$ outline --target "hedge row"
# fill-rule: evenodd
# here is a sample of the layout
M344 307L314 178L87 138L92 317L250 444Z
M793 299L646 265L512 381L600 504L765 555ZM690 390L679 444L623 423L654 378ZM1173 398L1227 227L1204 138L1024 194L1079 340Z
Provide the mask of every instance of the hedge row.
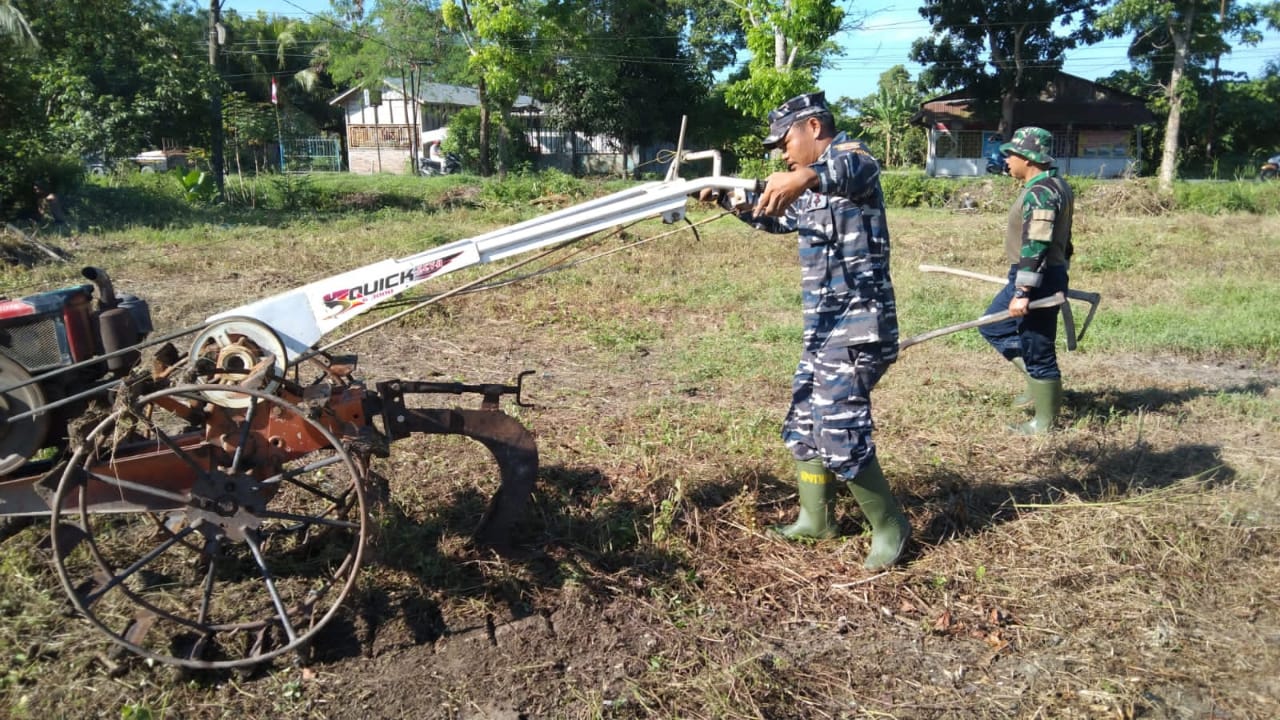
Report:
M342 173L291 176L229 177L227 183L228 203L218 207L194 201L175 175L122 173L75 188L79 178L65 179L66 170L60 165L44 169L45 174L72 190L62 196L81 226L115 227L133 224L160 226L198 222L229 214L269 211L337 212L391 210L429 210L466 203L488 207L535 205L552 199L551 208L626 187L623 181L582 180L554 171L531 174L512 174L501 180L459 175L428 179L409 176L360 176ZM1077 207L1094 215L1156 215L1171 212L1280 214L1280 182L1242 181L1177 182L1172 196L1159 194L1153 179L1105 180L1069 177L1077 194ZM1004 214L1019 190L1018 183L1008 177L994 176L958 179L930 178L920 173L889 173L881 177L887 205L894 208L936 208L956 211Z
M1077 204L1096 212L1115 215L1138 214L1158 214L1177 211L1217 214L1235 212L1262 214L1280 214L1280 182L1248 181L1176 181L1172 196L1160 193L1153 178L1102 180L1093 178L1067 177L1077 197ZM1005 212L1019 190L1019 184L1008 177L992 176L977 178L932 178L919 173L884 173L881 178L886 204L891 207L938 208L984 212Z

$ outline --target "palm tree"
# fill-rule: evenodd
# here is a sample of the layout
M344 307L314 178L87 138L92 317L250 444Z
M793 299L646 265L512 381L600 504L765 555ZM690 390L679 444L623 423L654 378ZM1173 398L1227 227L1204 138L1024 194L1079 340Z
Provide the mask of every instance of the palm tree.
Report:
M859 122L867 132L883 136L884 144L882 155L884 166L895 166L894 157L893 137L902 135L909 131L909 122L916 108L916 99L913 94L906 90L898 87L888 88L882 86L875 96L862 104ZM896 153L901 156L901 150Z
M0 0L0 36L12 38L21 47L35 48L40 46L26 19L20 10L11 4L11 0Z

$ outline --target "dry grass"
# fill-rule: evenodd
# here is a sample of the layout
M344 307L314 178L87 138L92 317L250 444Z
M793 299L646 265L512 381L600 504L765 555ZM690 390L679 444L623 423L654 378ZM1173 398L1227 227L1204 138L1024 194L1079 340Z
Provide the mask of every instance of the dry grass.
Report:
M1091 186L1087 192L1081 194L1078 205L1082 213L1111 217L1119 215L1130 216L1145 216L1149 217L1163 215L1173 212L1176 204L1173 197L1156 191L1149 180L1136 178L1117 182L1097 183Z
M701 243L678 237L524 284L455 299L353 344L368 379L443 375L472 382L506 380L528 367L530 409L509 408L538 436L542 469L522 557L501 559L473 550L464 541L493 484L492 464L481 448L461 439L411 438L376 468L391 485L370 564L311 668L182 680L135 663L114 679L102 669L103 641L81 622L58 615L60 593L30 531L5 544L0 655L9 665L4 697L13 716L111 717L140 708L165 717L1052 718L1263 718L1280 716L1280 502L1274 482L1280 457L1280 373L1251 353L1195 354L1143 348L1143 334L1101 323L1079 352L1061 356L1069 394L1060 433L1030 440L1003 430L1021 415L1007 406L1018 378L971 336L934 341L906 351L876 391L877 437L886 470L907 507L918 542L908 566L873 576L860 568L867 544L856 508L843 500L845 539L817 544L784 544L765 530L795 512L790 463L775 436L787 399L798 334L793 247L723 220L703 230ZM288 228L211 231L209 243L174 243L143 256L155 238L122 235L99 239L118 288L146 295L169 328L274 289L383 256L382 240L400 249L412 233L475 234L494 221L461 210L459 216ZM904 336L981 312L992 288L914 273L920 261L999 273L999 217L938 212L897 214L892 224ZM1077 243L1083 260L1118 237L1141 238L1156 255L1194 251L1225 275L1249 280L1280 253L1274 240L1254 244L1252 262L1233 253L1233 239L1245 229L1280 238L1275 219L1123 216L1102 221L1082 214ZM1079 285L1104 293L1103 318L1148 302L1177 302L1176 287L1131 284L1177 268L1129 265L1082 269ZM191 272L219 282L193 292Z

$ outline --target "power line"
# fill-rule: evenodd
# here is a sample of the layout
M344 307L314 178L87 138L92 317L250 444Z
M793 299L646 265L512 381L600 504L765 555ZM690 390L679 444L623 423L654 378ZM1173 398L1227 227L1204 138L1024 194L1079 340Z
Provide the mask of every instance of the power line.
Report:
M922 64L911 60L906 54L892 55L882 52L883 43L857 42L843 45L841 56L830 58L815 71L822 77L836 79L870 71L883 71L898 65L946 70L967 66L964 61ZM559 48L547 39L535 37L508 41L508 46L521 54L581 62L613 62L655 66L696 67L698 62L692 57L669 57L640 53L614 52ZM1126 58L1086 56L1122 51L1131 44L1123 39L1105 41L1075 48L1059 62L1037 61L1030 63L1030 68L1071 67L1072 71L1105 73L1132 68L1134 64ZM402 48L369 32L357 30L326 15L309 11L291 0L281 0L299 11L298 15L324 23L344 33L382 46L399 55L412 55ZM934 24L925 18L878 23L872 20L846 33L873 41L875 35L884 31L918 29L922 38L934 34ZM629 42L681 39L681 34L637 35L616 34L612 35L590 35L578 39L589 47L597 42L608 43L611 49ZM1245 62L1264 59L1272 55L1271 51L1239 45L1236 50L1226 56L1229 62ZM1030 25L1053 25L1060 22L1059 17L1033 22L1014 21L965 23L951 28L1010 27ZM723 69L720 73L731 73L747 68L752 59L748 56ZM239 50L228 54L240 56L259 56L267 53ZM299 42L309 45L332 43L334 39L318 39ZM242 42L250 47L268 45L267 41L247 40ZM311 56L287 53L287 58L302 58ZM1158 59L1153 65L1159 69L1164 66Z

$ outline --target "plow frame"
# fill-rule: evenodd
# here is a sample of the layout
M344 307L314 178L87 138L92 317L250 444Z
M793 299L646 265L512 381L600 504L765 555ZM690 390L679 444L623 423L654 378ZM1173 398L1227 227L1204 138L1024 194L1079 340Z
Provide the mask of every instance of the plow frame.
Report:
M759 181L719 176L718 154L679 152L667 180L643 184L505 228L395 260L382 261L211 316L204 323L151 340L121 347L99 347L95 356L37 375L6 365L0 398L56 381L63 374L110 360L121 372L89 387L0 416L0 431L37 422L48 412L71 405L80 415L65 424L66 442L50 459L31 458L0 479L0 537L48 517L53 565L74 608L115 644L141 657L194 670L246 667L304 649L333 616L354 584L369 535L366 496L372 458L389 456L391 443L416 434L467 436L488 448L499 468L499 485L472 536L473 543L503 553L514 549L513 529L526 513L539 468L536 441L527 428L498 407L504 395L522 407L523 372L513 385L384 380L372 391L352 379L355 357L332 356L328 351L354 334L322 346L319 341L338 326L413 287L455 270L542 249L549 251L595 234L656 217L669 224L684 220L688 197L707 189L736 192L758 189ZM480 408L418 407L414 396L481 395ZM681 159L715 158L717 175L689 181L675 176ZM322 376L305 387L296 381L303 366L319 366ZM198 336L185 355L169 342L194 332ZM484 278L432 297L430 303L466 290ZM157 346L149 366L139 364L142 349ZM105 296L112 294L105 273L95 272ZM358 335L400 317L400 313L362 328Z

